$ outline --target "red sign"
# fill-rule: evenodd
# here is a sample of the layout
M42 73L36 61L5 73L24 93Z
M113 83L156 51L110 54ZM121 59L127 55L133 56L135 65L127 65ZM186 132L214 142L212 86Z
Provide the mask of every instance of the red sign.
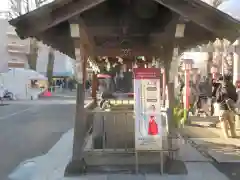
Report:
M237 80L235 84L236 88L240 88L240 80Z
M134 78L137 79L156 79L160 78L160 69L156 68L133 68Z

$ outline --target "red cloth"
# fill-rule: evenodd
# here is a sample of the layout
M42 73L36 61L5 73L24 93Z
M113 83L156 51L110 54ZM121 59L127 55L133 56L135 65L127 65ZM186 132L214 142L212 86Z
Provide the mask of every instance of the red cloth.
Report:
M149 121L148 132L149 135L157 135L158 133L158 126L154 118L154 116L151 116Z
M43 96L48 97L50 97L52 95L51 92L50 93L47 89L43 94Z

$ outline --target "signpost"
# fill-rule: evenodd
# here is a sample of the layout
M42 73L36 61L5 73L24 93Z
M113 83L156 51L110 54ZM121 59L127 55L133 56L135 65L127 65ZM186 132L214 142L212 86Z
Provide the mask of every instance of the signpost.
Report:
M160 72L158 68L133 68L134 78L134 91L135 97L134 95L135 101L134 109L135 115L135 147L136 151L146 150L150 150L157 151L162 149L162 140L163 132L161 114L161 108L160 104L161 100L160 89Z

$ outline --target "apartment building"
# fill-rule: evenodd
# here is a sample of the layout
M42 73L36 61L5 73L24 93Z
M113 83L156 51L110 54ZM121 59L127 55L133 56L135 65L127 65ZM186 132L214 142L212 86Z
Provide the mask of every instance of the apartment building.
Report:
M9 25L8 21L9 17L7 12L0 12L0 27L1 25L0 32L0 55L1 59L0 64L0 71L2 72L6 72L10 68L26 68L28 64L27 61L27 55L29 52L29 40L21 40L17 35L14 28L13 27Z
M6 13L0 13L0 27L1 25L0 32L0 73L7 72L9 68L29 68L28 63L27 55L29 54L30 44L30 39L21 40L17 35L14 28L8 23L8 19ZM73 75L74 60L65 55L61 53L56 51L54 53L55 57L53 75L56 76L69 76ZM39 43L39 51L37 63L37 71L45 75L46 75L46 72L48 60L48 56L49 48L40 42Z
M0 27L1 25L0 32L0 73L3 73L8 71L8 65L9 55L6 48L7 46L7 37L6 32L8 28L8 24L9 25L7 21L1 16L0 17Z
M29 39L21 40L17 35L14 28L12 26L8 25L7 32L6 31L7 37L7 46L6 48L9 55L8 66L10 68L28 68L28 61L27 56L29 53L29 46L30 42Z

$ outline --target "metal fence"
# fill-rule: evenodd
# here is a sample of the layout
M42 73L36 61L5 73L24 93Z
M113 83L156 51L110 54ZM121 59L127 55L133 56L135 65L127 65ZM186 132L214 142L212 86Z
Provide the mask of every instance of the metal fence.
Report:
M91 132L92 144L89 150L94 151L92 150L103 151L101 152L107 151L105 152L114 151L132 151L134 147L134 130L133 111L113 111L109 112L105 111L93 111L87 113L93 115L93 119L92 126L88 128L92 128Z
M158 151L136 151L135 146L135 120L133 111L123 110L122 109L109 112L105 111L92 111L88 112L88 122L87 124L89 135L86 139L84 151L86 158L94 164L100 166L101 165L110 163L111 164L115 164L128 165L134 162L135 166L135 171L138 172L139 164L146 164L159 163L160 171L163 175L163 167L166 157L174 159L177 156L178 148L172 146L171 137L167 136L168 132L168 126L166 112L162 112L163 128L165 136L163 145L163 149ZM149 161L151 158L151 162ZM98 163L96 164L96 160ZM114 161L116 162L109 162Z

